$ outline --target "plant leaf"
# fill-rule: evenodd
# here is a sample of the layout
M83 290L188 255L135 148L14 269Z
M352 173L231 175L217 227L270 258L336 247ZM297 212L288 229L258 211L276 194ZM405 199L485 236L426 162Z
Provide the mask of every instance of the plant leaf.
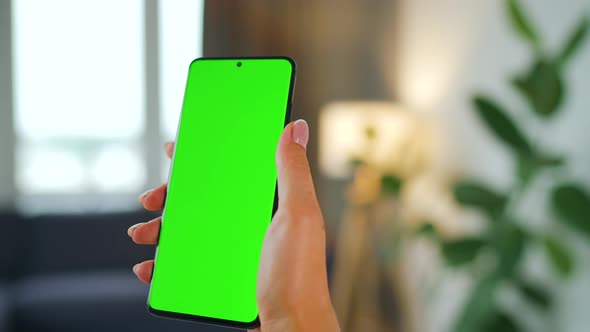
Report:
M479 208L481 209L489 215L495 217L499 215L504 207L507 200L505 196L496 192L477 182L468 180L464 180L454 185L453 191L456 201L465 206Z
M383 191L394 194L398 194L400 192L402 185L402 181L399 177L388 175L381 177L381 186L383 190Z
M520 156L517 160L516 170L517 176L521 183L523 187L524 187L530 183L537 173L538 168L532 159L527 157Z
M514 221L508 220L504 220L496 226L494 242L496 247L499 262L498 263L497 273L502 277L507 278L511 277L522 256L526 241L526 233L515 224Z
M590 237L590 195L581 188L575 184L563 184L553 189L551 196L551 203L554 210L561 220L574 227L586 235Z
M480 118L483 121L496 137L512 148L516 152L522 154L531 154L532 150L531 146L525 137L521 133L519 129L503 110L496 104L489 99L483 96L476 96L473 102Z
M520 3L518 0L508 0L507 3L508 14L510 19L511 24L515 32L516 32L527 41L528 41L535 50L539 51L541 47L540 46L540 40L537 33L528 19L525 15Z
M498 279L494 276L489 276L480 280L473 288L454 327L451 331L458 332L469 332L478 331L483 324L493 317L494 313L495 299L496 290L499 283Z
M415 232L416 235L424 236L430 238L437 238L438 234L436 228L433 223L429 222L424 222Z
M572 257L570 253L564 245L551 236L547 235L543 240L544 249L553 267L563 276L570 276L574 268L574 262Z
M561 66L565 65L571 58L575 53L582 43L586 37L590 23L588 17L583 17L574 30L565 44L560 54L558 55L557 60L558 65Z
M480 251L485 245L485 242L479 238L465 238L456 240L446 241L441 244L441 251L447 263L451 266L459 266L473 261Z
M549 309L552 303L551 295L546 289L539 285L523 280L518 280L517 285L516 285L525 299L530 302L542 309Z
M559 156L539 154L536 158L535 162L541 167L558 167L563 166L566 162L564 158Z
M364 163L361 158L353 157L349 162L351 167L353 168L357 168L362 165Z
M518 156L516 167L516 173L518 178L523 186L524 187L530 183L538 173L540 169L545 168L559 167L565 164L564 158L558 156L540 153L536 152L535 154L528 156Z
M518 332L522 330L512 317L507 314L503 312L495 312L491 317L483 326L480 331L483 332Z
M533 66L526 75L513 79L512 84L525 98L535 113L543 117L548 117L554 114L560 108L564 95L564 86L559 72L557 67L554 63L543 60L537 60Z

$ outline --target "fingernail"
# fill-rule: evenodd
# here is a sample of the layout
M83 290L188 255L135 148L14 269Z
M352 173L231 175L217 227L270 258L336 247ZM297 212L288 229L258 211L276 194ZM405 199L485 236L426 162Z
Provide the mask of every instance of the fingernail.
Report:
M134 232L136 228L142 224L144 223L138 223L134 225L129 228L127 233L128 233L129 236L132 237Z
M306 121L302 119L298 119L300 120L295 121L293 125L292 132L292 138L294 142L300 145L305 148L308 142L309 136L309 129L308 125Z
M138 270L139 270L140 263L139 263L135 265L134 265L132 269L135 274L138 274Z
M138 201L139 199L139 202L143 204L143 200L154 190L149 190L145 192L140 195Z

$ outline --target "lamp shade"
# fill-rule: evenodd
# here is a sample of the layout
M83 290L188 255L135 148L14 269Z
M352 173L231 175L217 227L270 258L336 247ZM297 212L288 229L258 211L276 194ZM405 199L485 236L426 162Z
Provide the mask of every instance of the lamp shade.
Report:
M379 167L386 167L392 163L392 158L395 153L413 132L415 119L397 105L389 102L367 101L353 101L349 102L337 102L331 103L322 108L319 119L320 123L319 161L322 172L327 176L339 178L351 176L353 169L353 161L358 160Z

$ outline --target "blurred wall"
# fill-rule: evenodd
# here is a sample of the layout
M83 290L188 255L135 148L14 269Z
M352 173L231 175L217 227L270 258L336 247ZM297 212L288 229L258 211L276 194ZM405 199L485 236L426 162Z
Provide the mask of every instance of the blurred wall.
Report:
M402 103L439 119L445 126L455 148L453 154L447 157L464 173L482 179L500 189L507 188L513 179L511 159L506 149L495 141L481 125L470 107L469 101L474 92L481 91L499 100L505 105L530 137L538 141L543 146L563 152L567 156L570 170L576 180L590 185L590 151L588 147L590 132L587 127L590 122L590 75L590 40L568 67L566 104L554 120L545 123L538 121L523 121L531 118L526 104L513 92L508 83L516 71L523 70L531 61L528 48L510 29L504 10L504 1L451 0L447 1L403 0L400 4L396 67L389 76L396 86L397 95ZM547 326L535 326L537 331L586 331L589 323L587 299L590 294L590 258L587 245L578 238L571 240L571 246L576 249L577 270L572 278L562 283L556 278L558 298L554 315L548 319L554 323ZM550 0L522 0L541 34L547 47L558 50L582 14L590 12L589 0L554 1ZM450 314L460 305L469 281L453 274L439 295L429 306L431 310L425 323L427 331L443 331L452 321ZM546 223L550 217L542 195L549 187L549 183L537 183L524 203L522 214L528 216L527 223ZM544 260L532 252L529 271L551 281L552 276L544 276Z
M344 198L343 192L347 181L330 179L320 174L318 166L318 115L322 107L330 102L340 100L393 99L394 89L386 85L384 65L393 66L395 57L388 59L389 64L384 64L381 52L384 39L389 45L394 42L388 28L396 19L395 0L342 0L338 1L328 0L315 1L293 0L276 1L272 0L254 0L246 2L230 0L207 0L205 6L204 56L272 55L283 54L293 57L297 63L297 75L294 95L292 119L305 118L309 123L311 132L308 154L319 198L328 227L328 238L332 237L341 214Z

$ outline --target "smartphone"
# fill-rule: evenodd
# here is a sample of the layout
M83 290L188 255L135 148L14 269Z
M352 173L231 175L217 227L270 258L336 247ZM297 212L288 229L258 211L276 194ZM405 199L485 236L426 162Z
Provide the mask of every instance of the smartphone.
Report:
M295 77L295 62L289 57L251 57L245 58L200 58L190 64L185 94L169 178L169 182L148 302L148 310L154 315L240 328L252 328L259 325L256 292L257 273L263 239L277 206L277 173L275 155L278 141L283 129L289 120Z

